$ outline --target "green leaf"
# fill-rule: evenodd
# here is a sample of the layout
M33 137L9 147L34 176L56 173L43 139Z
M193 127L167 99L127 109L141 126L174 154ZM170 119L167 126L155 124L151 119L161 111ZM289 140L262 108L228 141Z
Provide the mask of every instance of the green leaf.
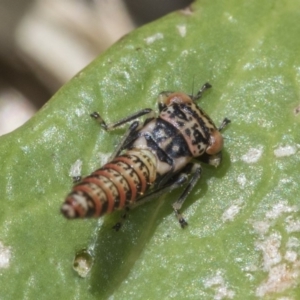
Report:
M68 83L26 124L12 133L0 138L0 152L2 165L0 179L1 196L0 231L0 299L105 299L112 295L116 299L244 299L288 297L299 300L300 262L299 183L300 137L299 91L300 81L300 10L298 1L231 1L196 1L189 9L178 11L133 32L114 45ZM174 192L132 211L121 232L115 232L110 228L119 217L115 214L96 220L67 221L58 211L73 182L68 172L77 160L82 160L82 173L87 175L107 159L126 129L105 133L89 115L92 111L99 111L108 124L144 107L156 108L156 95L163 90L180 90L190 94L208 80L214 88L205 94L200 104L218 125L225 116L232 120L224 134L226 138L223 164L217 169L203 165L203 176L184 205L183 212L190 225L184 231L179 228L170 205L181 191ZM92 264L90 273L83 279L71 268L76 253L85 260L91 254Z

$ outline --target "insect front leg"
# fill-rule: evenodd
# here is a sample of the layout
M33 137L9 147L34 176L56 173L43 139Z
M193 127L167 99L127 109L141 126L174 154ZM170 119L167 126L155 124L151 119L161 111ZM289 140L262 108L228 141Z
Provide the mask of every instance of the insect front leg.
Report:
M102 118L99 113L95 112L93 112L90 116L94 118L100 123L101 127L107 131L109 131L121 126L133 120L145 115L149 114L149 118L151 116L153 119L154 115L153 110L149 108L146 108L132 114L116 122L110 124L106 124L106 123Z
M189 173L193 173L188 183L180 197L178 198L176 202L174 202L172 206L174 210L176 216L182 228L183 228L188 224L180 212L180 210L185 200L199 179L201 175L201 167L199 164L195 163L191 163L186 166L186 168L182 171L181 176L185 175L186 177Z
M104 130L109 131L121 126L135 119L148 114L148 117L145 122L152 119L154 117L154 113L152 109L148 108L146 108L124 118L114 123L112 123L107 125L100 115L99 113L95 112L90 115L92 118L96 119ZM130 126L128 130L123 137L117 147L114 151L110 157L108 161L112 160L120 154L122 150L126 148L126 144L127 145L136 138L136 134L137 132L141 127L141 125L139 121L134 121Z

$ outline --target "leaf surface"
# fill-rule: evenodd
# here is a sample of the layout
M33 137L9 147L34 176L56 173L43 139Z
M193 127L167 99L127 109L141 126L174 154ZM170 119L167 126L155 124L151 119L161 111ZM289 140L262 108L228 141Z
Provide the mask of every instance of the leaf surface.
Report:
M299 300L300 262L299 185L300 135L299 127L300 45L300 9L297 1L243 1L231 0L227 1L196 1L189 9L175 12L126 36L88 66L57 92L49 102L26 124L12 133L0 138L1 171L0 178L1 199L0 226L0 299L105 299L112 295L116 299L254 299L261 297L272 299L284 296ZM119 218L116 214L97 220L67 221L58 211L73 182L69 174L71 166L78 160L82 161L82 174L87 175L106 161L126 130L122 128L106 134L88 114L97 110L108 123L118 120L139 109L156 107L156 97L163 89L193 93L207 81L213 85L213 89L205 93L200 105L218 125L226 116L233 121L225 131L224 163L217 169L203 165L203 176L184 205L183 212L190 225L184 230L179 229L170 205L181 191L174 192L132 211L120 233L110 229ZM72 268L74 256L83 249L88 249L92 255L93 265L88 277L80 278Z

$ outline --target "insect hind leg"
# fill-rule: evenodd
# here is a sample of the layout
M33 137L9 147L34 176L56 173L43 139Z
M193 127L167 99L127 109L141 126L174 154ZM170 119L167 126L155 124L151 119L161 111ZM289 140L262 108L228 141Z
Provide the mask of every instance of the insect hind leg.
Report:
M134 206L135 207L145 203L153 199L154 198L158 198L164 194L169 193L173 190L182 186L187 183L187 184L183 192L180 196L172 205L173 209L181 227L183 228L188 224L181 214L180 210L185 200L199 179L201 175L201 168L200 164L194 163L189 163L182 171L174 176L167 182L162 186L155 190L138 199ZM192 172L192 177L188 181L188 177Z
M182 171L181 175L184 176L182 175L188 176L189 173L193 173L188 183L183 192L178 199L174 202L172 206L174 210L176 216L178 220L181 227L183 228L188 225L188 224L181 214L180 210L182 206L188 195L194 187L197 182L200 178L202 169L201 168L200 164L195 163L191 163L186 166L186 168Z
M113 229L116 231L119 231L123 225L123 224L126 219L128 215L129 210L130 210L128 206L126 208L125 206L125 211L123 211L121 216L119 220L112 228Z

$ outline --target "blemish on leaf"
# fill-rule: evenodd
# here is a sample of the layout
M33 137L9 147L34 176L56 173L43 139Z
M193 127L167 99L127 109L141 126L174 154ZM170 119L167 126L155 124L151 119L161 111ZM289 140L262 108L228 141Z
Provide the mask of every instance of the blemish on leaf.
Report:
M239 212L241 209L242 208L240 203L237 203L233 204L228 208L226 210L222 215L222 221L224 222L229 221L233 221L235 217Z
M267 280L262 283L256 290L256 296L260 297L264 297L266 295L274 293L278 293L282 292L291 287L297 284L298 279L299 281L300 265L300 260L292 267L290 267L285 263L277 265L270 270Z
M283 146L281 146L274 150L274 155L277 157L281 157L290 156L296 153L297 152L297 148L293 146L288 145L286 146L281 147Z
M286 252L284 258L286 260L291 262L295 262L297 259L297 253L295 251L289 250L287 251Z
M229 289L228 287L228 283L226 283L221 270L218 270L215 276L210 277L205 280L203 285L207 288L211 288L215 291L214 300L231 299L233 299L235 295L234 291Z
M85 249L84 249L79 252L76 255L74 259L73 266L74 271L81 277L84 278L87 276L91 269L93 264L93 258L89 251Z
M290 215L291 216L289 216L285 219L286 227L286 231L289 233L296 232L300 232L300 221L297 217L297 219L292 218L294 217Z
M289 238L286 245L289 248L300 248L300 240L297 238L293 236L291 237L289 237Z
M189 16L193 14L193 10L191 5L190 5L186 7L185 8L180 10L179 12L184 15Z
M237 178L237 181L240 187L243 188L244 188L247 182L247 180L245 174L239 174Z
M287 242L282 238L285 234L273 229L277 228L277 220L281 222L283 214L289 214L285 219L285 231L289 233L300 231L300 222L295 219L294 217L298 211L298 207L289 205L287 201L281 200L272 206L265 214L262 221L253 222L253 227L259 235L259 237L255 243L256 249L261 250L262 258L262 264L261 264L263 271L267 272L266 278L259 284L256 290L256 296L263 297L276 293L280 293L296 285L300 277L300 261L298 255L298 249L300 246L300 242L297 237L290 236ZM271 234L267 235L269 231Z
M0 269L8 268L10 264L11 255L11 251L9 247L4 246L0 240Z
M281 244L281 240L282 238L279 232L274 232L276 233L273 233L262 241L260 241L256 242L256 248L262 251L263 257L263 268L265 271L269 271L273 265L277 264L277 263L281 262L282 256L280 252L279 253L279 248Z
M185 37L186 35L186 25L178 25L176 26L181 37Z
M148 45L151 44L156 41L160 39L164 39L162 38L164 37L162 33L157 33L149 37L145 38L145 41Z
M70 170L69 175L74 178L76 177L80 177L81 176L82 164L82 160L78 159L77 159L75 163L71 166Z
M252 164L250 163L255 163L259 160L262 155L263 151L262 147L257 147L259 148L250 148L248 152L242 156L242 160L247 163Z
M294 109L294 114L295 116L299 115L300 111L300 105L299 105L295 108Z
M276 202L270 210L266 212L266 217L269 219L275 219L282 215L284 213L298 212L298 208L296 206L292 206L288 205L287 201L279 201L277 204Z

